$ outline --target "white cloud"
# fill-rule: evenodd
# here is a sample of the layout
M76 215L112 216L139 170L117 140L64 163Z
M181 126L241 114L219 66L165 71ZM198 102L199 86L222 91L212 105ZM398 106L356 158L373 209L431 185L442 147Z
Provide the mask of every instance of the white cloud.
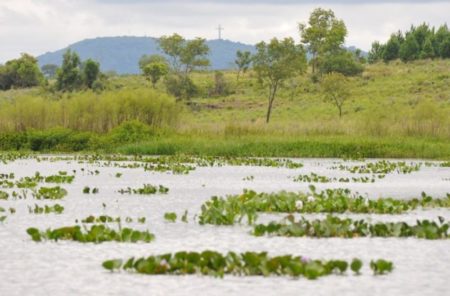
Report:
M0 62L16 57L23 51L36 55L55 50L82 39L103 36L138 35L155 36L177 32L188 37L201 36L207 38L216 38L217 34L215 29L219 23L225 27L224 38L249 43L254 43L274 37L292 36L298 39L297 22L306 22L310 12L320 4L313 4L321 1L271 1L267 0L251 1L165 0L148 1L140 0L127 1L113 0L0 0L0 37L1 43ZM322 1L320 6L333 9L338 17L344 19L350 32L346 43L368 50L372 41L377 40L385 41L393 31L408 29L411 24L418 24L424 21L437 26L449 21L450 1L380 1L356 1L352 0L342 1Z

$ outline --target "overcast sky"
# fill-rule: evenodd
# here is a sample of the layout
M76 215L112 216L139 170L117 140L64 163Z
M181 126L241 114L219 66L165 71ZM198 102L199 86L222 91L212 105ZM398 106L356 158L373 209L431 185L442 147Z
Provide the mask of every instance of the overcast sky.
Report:
M268 40L273 37L291 36L299 40L297 28L298 22L306 22L311 11L317 7L330 8L334 10L337 16L345 21L349 32L346 43L368 51L373 40L385 41L392 31L409 29L410 25L425 22L437 26L446 23L450 24L450 0L433 1L371 0L318 1L306 0L0 0L0 63L19 56L22 51L36 55L56 50L83 39L104 36L121 36L126 35L158 37L165 34L176 32L190 38L198 36L210 39L217 38L217 27L220 23L224 28L223 38L252 44L262 40Z

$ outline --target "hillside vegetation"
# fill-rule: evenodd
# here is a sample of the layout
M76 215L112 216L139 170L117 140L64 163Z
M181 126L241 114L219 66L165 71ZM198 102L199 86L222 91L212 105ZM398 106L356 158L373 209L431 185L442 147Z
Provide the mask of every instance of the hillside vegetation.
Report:
M101 150L112 152L158 154L174 154L178 153L220 155L287 156L312 156L409 157L450 158L450 60L423 60L410 63L393 62L368 65L362 75L351 79L350 97L343 108L343 117L339 118L336 107L324 101L320 85L301 75L288 81L274 106L272 121L267 125L264 120L267 102L266 89L260 87L253 72L248 72L237 81L237 73L232 71L224 73L223 84L225 95L215 95L216 72L195 72L192 79L198 86L200 94L187 103L179 102L165 93L163 82L159 82L156 90L152 90L151 84L140 76L118 76L108 78L105 91L97 93L92 91L80 91L67 94L49 91L44 87L0 92L0 149L20 149L70 151L89 150Z

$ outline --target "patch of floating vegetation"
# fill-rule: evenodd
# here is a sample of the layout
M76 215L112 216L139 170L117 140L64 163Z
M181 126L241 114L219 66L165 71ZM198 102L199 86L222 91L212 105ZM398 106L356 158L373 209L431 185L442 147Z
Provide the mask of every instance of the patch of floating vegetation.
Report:
M297 192L299 193L281 191L277 193L256 193L255 191L245 190L241 195L230 195L224 198L215 196L201 206L201 212L199 216L199 224L227 225L232 225L237 222L239 223L245 218L250 225L256 221L258 213L262 212L267 213L337 213L392 214L399 214L419 208L450 208L450 194L445 198L440 199L434 198L423 193L421 198L416 198L407 200L390 198L380 198L372 200L358 194L354 194L348 189L329 189L319 192L311 184L309 193Z
M51 206L46 205L42 207L35 204L35 206L34 207L28 206L28 210L30 214L49 214L53 213L55 214L59 214L63 213L64 209L64 207L58 204Z
M105 225L102 224L98 225L92 225L89 229L88 227L72 226L53 229L48 229L45 231L41 231L36 228L28 228L27 232L31 237L33 241L40 242L46 240L58 241L61 240L70 240L85 243L100 243L109 241L137 243L138 242L150 242L154 240L154 235L147 231L140 231L127 228L121 228L117 230L110 228Z
M173 212L168 212L164 214L164 219L169 222L173 222L172 223L176 222L177 216L177 214Z
M8 200L9 198L9 193L8 193L4 191L0 190L0 200Z
M13 173L1 173L0 175L0 179L13 179L15 178L15 174Z
M113 217L105 215L97 216L93 216L91 215L81 220L81 223L89 224L98 223L121 223L123 220L119 217ZM143 224L147 221L145 217L141 217L136 219L137 222ZM125 220L126 223L132 223L133 219L129 217L126 217Z
M84 163L95 164L104 167L133 168L142 168L147 171L166 172L170 172L174 174L187 174L199 167L213 167L229 165L230 166L253 166L276 167L294 169L303 167L303 164L297 162L290 159L276 158L233 157L206 157L180 155L152 157L138 156L133 157L120 155L76 155L68 157L39 157L33 156L39 161L76 161L79 163ZM98 172L90 172L93 174L98 174Z
M97 194L99 193L99 189L95 187L91 189L89 186L85 186L82 191L84 195L85 194Z
M6 220L8 216L5 215L7 211L5 208L1 207L0 208L0 223L2 223ZM10 214L14 214L16 213L16 209L14 208L9 208L9 210L8 210Z
M155 186L150 184L144 184L144 186L140 188L136 188L134 189L129 187L125 189L121 189L117 191L121 194L131 194L148 195L160 193L161 194L165 194L169 192L169 188L165 187L162 185Z
M440 163L440 167L450 167L450 161L446 161L448 162L444 162Z
M131 258L124 261L120 259L110 260L104 261L102 265L105 269L112 271L122 269L131 272L149 275L189 275L198 274L206 276L223 277L224 275L243 276L288 276L296 278L301 277L313 280L325 276L336 274L342 275L350 268L355 274L359 274L363 264L361 260L356 258L349 262L344 260L312 260L306 257L287 255L271 257L265 252L250 252L240 253L230 252L223 254L214 251L192 252L184 252L152 256L141 258ZM369 264L376 275L392 272L393 266L392 262L380 259Z
M331 238L330 237L348 238L365 237L413 237L432 240L441 239L447 239L449 236L449 231L450 223L446 223L444 218L439 217L439 222L424 220L418 220L415 225L410 225L404 222L378 222L372 224L364 220L353 220L349 218L343 219L330 215L323 219L308 220L303 217L297 222L291 214L280 222L272 222L266 225L262 224L254 226L253 234L256 236L270 235L275 236L300 237Z
M250 176L245 177L244 176L243 181L253 181L254 180L254 176L252 175Z
M56 200L64 198L67 194L68 193L66 189L59 187L61 186L58 186L54 187L41 187L35 195L35 199L39 199Z
M397 162L393 162L385 160L382 160L374 162L370 162L360 165L350 166L342 165L342 164L336 167L333 167L333 169L338 169L350 172L350 173L367 174L388 174L394 172L401 174L408 174L420 170L422 163L409 163L399 161Z
M58 184L65 183L72 183L75 178L75 176L73 176L67 175L67 172L60 171L58 175L54 175L45 177L44 181L47 183L60 183Z
M373 175L370 177L350 177L352 178L339 177L341 178L322 176L312 172L308 175L304 174L305 175L300 175L292 179L296 182L319 183L329 183L334 182L347 183L351 182L358 183L373 183L378 179L376 178L381 179L385 177L385 175Z

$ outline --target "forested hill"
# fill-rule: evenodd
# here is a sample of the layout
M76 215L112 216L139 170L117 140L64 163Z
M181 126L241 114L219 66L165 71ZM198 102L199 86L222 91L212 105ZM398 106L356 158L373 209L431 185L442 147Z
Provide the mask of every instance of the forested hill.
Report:
M120 74L134 74L139 73L138 62L141 56L145 54L161 54L157 44L157 39L150 37L101 37L103 38L87 39L70 45L66 48L38 56L39 65L52 64L61 65L62 60L62 56L67 49L70 48L78 53L82 60L91 58L99 62L103 71L115 71ZM207 43L210 49L210 57L211 65L210 69L216 70L221 69L231 69L233 65L237 50L243 50L254 51L254 46L226 40L208 40Z

